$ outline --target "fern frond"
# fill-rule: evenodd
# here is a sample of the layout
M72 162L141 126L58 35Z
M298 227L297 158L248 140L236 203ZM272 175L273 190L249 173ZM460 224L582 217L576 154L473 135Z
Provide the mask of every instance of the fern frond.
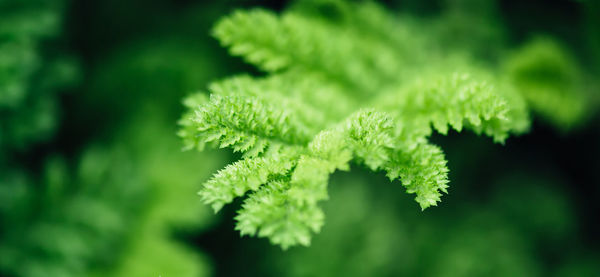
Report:
M268 72L275 72L287 69L298 69L303 71L316 72L337 80L341 84L347 86L351 89L358 88L357 93L374 92L380 84L392 81L398 77L398 72L402 70L400 59L392 48L377 40L364 40L354 28L345 28L297 13L289 13L279 16L264 10L257 9L245 12L236 12L231 16L221 20L215 27L214 35L219 39L224 46L228 46L233 55L242 56L249 62ZM262 28L255 28L258 24Z
M267 71L276 71L288 67L292 62L289 56L282 54L288 51L289 42L282 39L277 40L273 39L286 29L279 22L278 17L273 13L257 9L252 11L244 12L238 11L229 17L222 19L214 29L213 34L218 37L222 44L230 47L231 53L235 55L244 56L247 61L254 64ZM255 29L255 26L260 26L265 28L260 30Z
M326 130L316 135L312 142L308 145L308 149L311 156L320 160L325 163L319 165L325 168L332 174L335 170L349 170L349 161L353 159L353 154L347 143L346 134L337 130Z
M296 244L308 245L312 234L322 228L324 217L318 203L328 198L327 187L329 176L337 170L348 170L351 162L365 165L372 171L384 170L391 180L400 179L407 192L413 194L422 209L437 205L443 193L447 193L448 170L442 150L427 141L433 130L446 135L450 127L460 132L464 128L492 137L496 142L503 142L509 135L522 132L528 127L526 104L519 94L488 70L475 66L465 57L451 58L418 34L418 30L388 14L375 4L356 4L334 1L337 17L324 18L309 0L279 15L263 10L239 11L219 21L213 33L231 52L267 72L267 77L237 76L209 85L210 99L198 101L193 98L180 132L187 145L197 146L207 143L245 153L243 159L226 167L204 185L200 193L205 202L217 210L237 197L249 194L238 214L236 227L242 234L266 237L285 248Z
M322 77L314 74L308 74L304 72L289 72L282 74L277 74L264 78L253 78L249 76L239 76L230 78L210 84L209 92L223 96L241 96L255 98L270 105L286 107L287 112L294 115L305 127L310 128L309 132L313 133L335 122L334 120L344 116L357 104L344 97L344 91L333 83L324 81ZM338 101L337 105L332 106L330 101Z
M373 170L378 170L389 161L390 150L394 148L394 138L392 132L392 120L386 114L370 110L359 111L348 119L346 130L349 140L349 144L355 156L364 162L367 166Z
M308 128L294 117L285 109L263 102L256 98L239 96L221 96L213 93L208 102L197 109L192 120L196 125L196 134L203 143L217 143L220 148L231 147L236 151L244 152L247 156L252 157L261 153L271 146L277 147L283 145L292 146L305 144L309 141L310 135Z
M406 187L408 193L416 193L415 199L423 210L431 206L436 206L437 202L441 201L441 193L447 193L448 173L447 163L442 151L439 147L429 144L419 144L415 149L396 152L392 159L386 166L387 176L392 180L399 177L404 187Z
M274 244L279 244L284 249L297 244L308 246L313 232L318 232L324 222L324 215L317 203L328 198L327 187L329 175L335 170L328 161L306 156L301 156L290 178L284 177L273 181L265 187L247 198L236 219L238 221L236 228L244 235L257 235L261 237L269 237Z
M242 196L249 191L256 191L262 185L266 183L275 176L285 175L295 165L288 155L294 155L290 153L282 156L260 157L246 158L229 165L217 173L208 181L204 183L202 191L199 193L205 203L212 206L215 212L219 210L226 204L232 202L234 198Z
M373 170L383 169L387 172L387 176L392 180L399 178L409 193L413 193L417 195L415 199L420 205L423 210L430 206L435 206L440 200L441 192L447 193L447 182L448 184L446 161L442 152L438 147L416 140L407 142L407 138L414 139L419 137L412 135L401 135L402 129L394 129L392 117L383 113L370 110L358 112L348 123L348 129L350 144L356 155L363 160Z
M533 110L551 123L563 129L567 129L581 122L588 113L591 98L584 89L582 73L572 57L557 42L547 38L536 38L525 45L511 56L505 65L508 76L518 90L522 93Z
M308 246L313 232L318 232L324 222L324 215L322 211L318 206L307 203L301 203L293 199L288 195L291 185L289 181L281 180L269 183L264 189L250 195L245 201L242 208L236 218L237 222L236 228L243 235L257 235L261 237L268 237L272 243L280 245L284 249L297 244ZM306 190L301 191L296 191L296 194L304 193L308 195L312 195L314 191Z
M508 118L513 115L509 113L510 109L506 100L493 83L482 78L478 78L468 73L454 72L449 74L428 75L424 78L418 78L415 82L387 95L376 102L381 104L384 109L392 111L404 122L414 122L418 125L432 125L435 130L443 134L448 134L448 125L459 132L465 127L479 133L483 133L494 138L498 142L503 142L511 131L518 131L514 123L523 119L515 118Z

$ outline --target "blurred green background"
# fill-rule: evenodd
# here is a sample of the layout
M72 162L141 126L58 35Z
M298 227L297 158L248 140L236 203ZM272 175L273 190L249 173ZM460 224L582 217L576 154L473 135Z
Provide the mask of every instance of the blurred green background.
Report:
M284 251L262 239L242 238L233 228L233 217L240 203L228 206L216 216L195 194L210 175L236 157L226 151L182 152L176 123L183 110L182 97L204 89L210 81L241 72L261 73L229 54L209 34L217 19L239 8L262 7L280 11L292 3L276 1L120 0L88 1L36 0L0 0L0 276L48 277L71 276L513 276L600 276L600 176L600 119L593 105L568 97L585 90L591 102L599 102L600 88L600 5L598 1L540 0L428 0L380 1L388 10L410 17L424 26L424 34L445 47L466 53L505 72L532 101L555 101L557 109L536 108L531 132L498 145L473 134L434 136L433 141L445 149L450 169L451 189L439 206L421 212L406 193L389 183L383 174L374 175L361 168L335 174L330 185L330 200L323 203L328 220L309 248L297 247ZM566 93L563 98L551 98L553 89Z

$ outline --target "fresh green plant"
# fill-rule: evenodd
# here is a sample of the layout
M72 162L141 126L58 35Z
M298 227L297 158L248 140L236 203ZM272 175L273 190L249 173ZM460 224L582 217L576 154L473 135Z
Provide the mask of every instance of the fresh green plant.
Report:
M419 40L417 30L409 28L374 4L363 4L355 7L339 3L339 16L335 22L308 12L289 10L280 16L264 10L239 11L219 22L214 30L214 35L236 55L240 55L269 74L265 77L240 76L213 83L209 89L211 96L207 98L200 94L189 97L186 102L191 111L181 121L183 127L180 133L188 148L203 149L206 143L243 153L243 158L220 171L204 185L200 193L202 199L216 211L235 198L250 193L237 217L237 228L243 234L263 236L285 248L296 244L309 245L312 232L318 232L323 224L324 214L316 203L327 198L328 176L336 170L348 170L350 161L365 165L373 171L385 171L390 180L400 179L408 192L416 194L416 200L423 209L436 205L443 193L447 192L447 172L446 161L440 148L427 141L433 129L446 135L449 126L458 131L465 129L490 136L497 142L503 142L512 133L520 133L527 129L528 123L524 100L511 87L497 81L490 72L463 59L445 58L424 40Z
M551 45L548 51L538 51L539 46L513 58L506 77L492 67L479 64L463 53L437 47L436 40L423 35L424 31L436 29L426 24L417 24L409 18L397 18L374 3L348 3L341 1L302 1L279 15L266 10L237 11L221 20L215 27L213 34L233 55L240 56L266 73L263 77L238 76L216 82L209 86L210 98L201 93L190 97L185 101L189 111L180 122L182 128L180 132L187 149L204 149L206 144L242 153L242 159L227 166L205 183L198 194L217 211L237 197L248 195L237 215L236 229L243 235L266 237L283 248L298 244L309 245L311 234L320 230L325 217L317 203L328 198L327 190L328 176L337 170L349 170L350 162L363 165L374 171L384 171L391 181L399 179L423 209L436 205L448 187L446 160L441 149L428 141L433 130L446 135L450 128L459 131L465 129L492 137L495 142L503 143L509 135L525 132L529 125L527 102L532 103L537 111L545 115L559 104L553 98L582 103L585 98L574 95L571 90L578 92L571 60ZM566 103L564 110L550 118L560 125L568 125L580 119L585 110L579 105ZM547 61L530 60L545 54L550 57L559 83L543 83L539 74L527 73L544 67Z
M510 7L498 0L390 0L381 5L365 0L250 1L265 8L237 11L217 22L210 38L210 28L221 15L251 4L247 1L128 1L0 0L0 277L143 276L600 276L594 216L598 213L596 175L600 150L597 145L598 72L600 46L597 1L555 1L541 5L529 0ZM237 228L242 234L263 236L285 249L311 243L313 247L296 247L283 252L265 240L237 238L230 216L238 207ZM180 133L186 149L230 148L235 151L182 152ZM180 99L216 80L206 90ZM220 217L211 215L211 208L221 211ZM175 123L186 108L180 126ZM224 77L241 70L251 72ZM531 15L531 6L541 11Z

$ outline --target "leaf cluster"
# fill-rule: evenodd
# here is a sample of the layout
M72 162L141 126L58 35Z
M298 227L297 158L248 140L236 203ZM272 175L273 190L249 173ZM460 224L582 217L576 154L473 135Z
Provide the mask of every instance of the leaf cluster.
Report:
M216 82L208 87L209 97L202 93L191 96L184 102L189 109L180 122L180 134L187 149L204 149L207 145L242 153L242 159L227 166L205 183L199 193L203 200L217 211L237 197L247 196L238 213L236 227L242 234L266 237L285 248L295 245L309 245L312 233L320 231L325 216L317 203L328 198L327 187L329 176L337 170L349 170L351 163L365 166L374 171L384 171L391 181L398 179L423 209L437 205L443 193L447 193L448 170L442 150L428 141L433 130L446 135L450 128L459 131L465 129L492 137L497 142L503 142L511 134L524 132L529 126L525 100L511 86L505 85L490 71L475 64L465 57L456 58L435 48L433 43L422 37L410 20L399 19L376 4L332 2L337 17L325 17L314 11L320 9L291 8L279 15L266 10L237 11L221 20L214 28L214 36L233 53L267 73L264 77L236 76Z

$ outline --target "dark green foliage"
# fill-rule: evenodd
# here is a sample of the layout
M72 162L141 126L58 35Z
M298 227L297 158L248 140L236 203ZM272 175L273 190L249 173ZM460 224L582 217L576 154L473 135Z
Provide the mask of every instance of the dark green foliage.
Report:
M80 168L74 174L67 170L64 160L58 159L50 160L46 165L46 176L35 184L33 180L17 183L3 183L4 187L13 187L17 190L22 191L20 201L11 205L11 213L19 215L19 220L12 220L8 222L10 229L4 230L0 256L2 256L2 271L20 276L80 276L85 274L91 263L107 263L97 259L112 259L111 255L97 255L101 253L112 253L119 248L120 239L127 231L126 222L130 221L138 210L127 205L133 202L140 202L140 181L129 178L131 168L123 164L116 168L111 167L125 154L117 152L113 155L99 149L90 151L82 159ZM127 192L121 190L117 183L126 181L130 185ZM36 193L36 187L45 189L44 194ZM17 214L16 207L23 207Z
M97 69L86 87L84 95L78 96L80 116L68 123L75 124L81 120L94 123L96 128L112 124L110 128L101 128L104 138L85 143L85 149L71 161L56 155L40 166L45 173L37 178L26 169L2 168L1 188L2 204L0 208L2 223L0 242L0 272L17 276L139 276L158 274L178 276L204 276L210 274L208 259L173 238L175 232L190 232L205 228L211 224L208 211L196 197L196 179L206 178L208 172L197 168L198 163L208 170L221 159L214 155L197 155L190 153L181 153L174 122L180 110L179 100L186 91L202 85L211 74L216 74L216 66L209 72L210 61L197 50L202 40L182 39L183 34L165 35L157 45L155 39L141 40L107 58ZM26 121L14 122L20 128L30 128ZM114 114L103 117L93 112L99 110L96 104L101 104L102 114ZM15 105L15 111L33 112ZM53 119L47 114L38 114L44 120ZM61 80L52 74L52 80Z
M75 80L77 76L74 62L43 47L44 43L48 43L60 33L60 27L62 23L62 0L50 1L4 1L0 3L0 155L5 155L5 151L23 151L33 143L42 141L49 138L57 125L57 94L59 90Z

